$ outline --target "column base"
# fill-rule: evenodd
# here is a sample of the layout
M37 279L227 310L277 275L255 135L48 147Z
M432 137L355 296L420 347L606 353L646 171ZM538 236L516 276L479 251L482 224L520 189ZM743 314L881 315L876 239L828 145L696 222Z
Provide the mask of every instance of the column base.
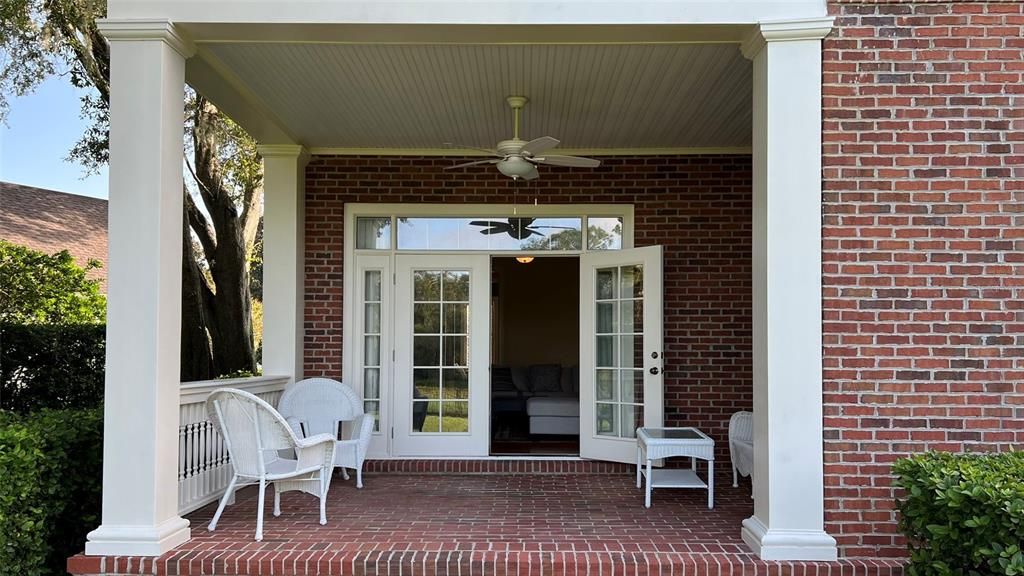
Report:
M190 540L189 521L179 517L174 517L156 526L144 525L112 525L104 524L87 535L85 554L92 556L159 556Z
M756 515L743 520L742 537L745 543L763 560L800 561L836 561L838 556L836 540L822 530L769 529Z

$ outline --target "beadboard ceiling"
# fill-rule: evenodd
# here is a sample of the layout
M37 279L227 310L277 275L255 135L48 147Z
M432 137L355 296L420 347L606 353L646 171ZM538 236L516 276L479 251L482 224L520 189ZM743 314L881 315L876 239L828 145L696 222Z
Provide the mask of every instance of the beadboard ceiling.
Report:
M234 82L277 119L297 141L312 149L439 149L447 141L488 148L511 136L512 114L504 100L507 95L525 95L531 99L523 113L521 138L551 135L562 140L562 149L613 150L749 147L751 135L751 67L734 43L711 44L389 45L266 42L205 44L201 56L221 71L230 71Z

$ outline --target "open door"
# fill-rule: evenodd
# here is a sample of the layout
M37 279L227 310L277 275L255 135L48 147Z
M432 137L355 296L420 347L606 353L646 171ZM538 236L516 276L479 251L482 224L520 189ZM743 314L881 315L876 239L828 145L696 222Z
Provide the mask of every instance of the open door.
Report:
M663 425L663 323L662 246L651 246L617 251L583 253L580 260L581 287L580 316L580 455L585 458L631 463L636 461L635 429L640 426L659 427Z

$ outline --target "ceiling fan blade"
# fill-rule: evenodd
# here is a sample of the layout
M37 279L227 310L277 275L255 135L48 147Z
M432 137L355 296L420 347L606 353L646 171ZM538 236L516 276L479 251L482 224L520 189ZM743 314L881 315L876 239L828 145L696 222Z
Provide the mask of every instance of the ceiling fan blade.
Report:
M510 229L494 227L480 230L481 233L486 235L499 234L504 234L512 232Z
M557 166L594 168L599 167L602 161L590 158L573 156L545 155L546 156L530 158L530 160L536 163Z
M503 156L497 153L497 151L490 149L486 149L478 147L465 145L450 142L446 142L442 145L449 148L455 148L479 151L479 152L483 152L491 156L499 158L503 158Z
M443 170L448 170L483 164L495 164L501 161L498 159L488 159L484 160L471 161L462 163L451 166L444 167Z
M506 222L496 221L486 221L476 220L474 221L470 221L469 224L474 226L493 227L506 227L510 225Z
M529 155L535 155L558 145L561 141L549 136L543 136L527 142L521 149L519 153Z
M531 166L531 171L522 176L522 179L527 181L535 179L539 177L539 173L535 166Z

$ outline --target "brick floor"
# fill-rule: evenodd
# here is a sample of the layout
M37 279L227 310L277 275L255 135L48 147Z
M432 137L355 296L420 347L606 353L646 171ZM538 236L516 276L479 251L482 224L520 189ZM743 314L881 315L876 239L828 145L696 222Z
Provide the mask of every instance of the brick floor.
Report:
M215 533L205 529L216 508L212 504L190 515L193 540L157 559L74 557L68 561L72 574L218 575L393 574L649 574L736 575L745 574L854 576L903 574L893 562L847 560L836 563L764 563L750 554L740 538L740 522L753 511L747 484L735 489L724 483L718 486L715 510L707 509L705 492L690 490L655 490L653 507L646 510L632 474L512 474L442 475L407 474L367 475L363 491L336 477L329 496L327 526L319 526L315 498L293 492L282 496L282 516L275 518L270 513L272 498L268 497L263 542L253 542L256 489L246 488L224 514Z

